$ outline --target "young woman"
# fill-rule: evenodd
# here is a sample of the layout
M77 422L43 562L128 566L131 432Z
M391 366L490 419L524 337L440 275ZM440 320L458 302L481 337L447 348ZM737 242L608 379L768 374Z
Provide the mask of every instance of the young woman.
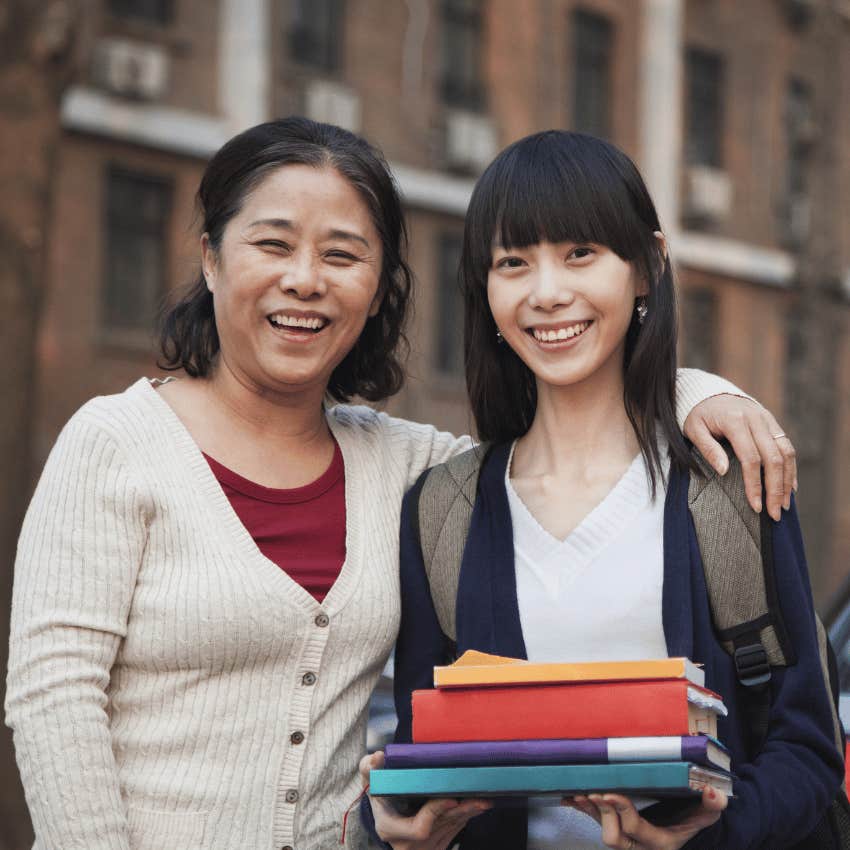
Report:
M705 665L706 685L724 695L731 715L720 721L720 736L730 747L737 777L733 800L711 790L673 826L655 826L624 796L577 797L568 808L481 811L482 802L431 801L414 817L401 817L385 800L371 800L378 834L398 850L443 850L461 829L461 850L500 850L610 847L625 850L674 850L679 847L774 848L789 846L809 834L834 797L843 773L834 741L831 708L819 661L815 621L795 509L790 504L772 530L780 601L799 663L774 676L770 723L766 743L754 762L747 755L746 723L738 704L733 661L715 639L694 527L688 513L687 481L698 469L675 420L676 310L670 260L652 201L633 163L614 146L589 136L552 130L523 139L502 152L478 181L467 216L461 274L465 298L467 387L479 435L491 445L482 463L476 501L459 572L456 647L442 633L425 575L411 493L402 512L401 569L402 621L395 662L398 740L411 739L411 691L432 686L433 667L468 649L542 661L614 660L685 655ZM381 755L362 761L364 780Z
M164 365L183 369L183 377L165 384L142 378L121 394L92 400L72 417L49 457L22 530L16 563L6 711L39 848L228 850L266 848L316 850L337 844L343 814L358 792L357 763L364 749L368 699L396 637L399 617L397 537L401 496L425 468L470 445L435 429L343 403L356 395L377 402L399 390L403 375L399 351L410 289L401 203L386 164L366 141L337 127L291 118L254 127L230 140L209 162L200 187L202 276L167 318L163 335ZM700 439L710 426L736 439L744 455L775 426L753 402L727 396L710 402L716 412L689 434ZM768 494L778 510L782 485L782 462L769 465L778 492ZM695 386L697 398L720 391L701 373ZM363 832L349 829L347 846L363 847Z

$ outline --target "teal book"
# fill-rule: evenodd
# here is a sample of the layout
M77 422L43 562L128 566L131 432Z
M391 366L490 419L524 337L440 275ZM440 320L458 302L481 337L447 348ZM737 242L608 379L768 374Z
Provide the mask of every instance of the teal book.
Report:
M651 797L697 796L706 785L732 795L732 779L730 774L685 762L640 762L634 763L428 768L376 769L370 772L370 793L375 796L436 797L476 797L566 795L597 792L635 794Z

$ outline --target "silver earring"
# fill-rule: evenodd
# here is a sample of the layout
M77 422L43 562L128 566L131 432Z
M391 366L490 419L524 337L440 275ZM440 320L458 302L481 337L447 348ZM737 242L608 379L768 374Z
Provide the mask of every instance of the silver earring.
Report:
M641 298L638 302L636 307L636 311L639 323L641 326L644 322L648 313L648 309L645 298Z
M503 344L504 342L504 338L500 330L497 330L496 337L497 343L499 344Z

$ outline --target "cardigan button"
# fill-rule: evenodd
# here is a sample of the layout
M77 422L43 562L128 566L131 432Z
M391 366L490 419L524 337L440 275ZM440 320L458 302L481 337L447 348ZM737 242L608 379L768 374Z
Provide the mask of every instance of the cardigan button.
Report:
M328 615L324 613L321 613L316 616L314 621L316 626L320 628L326 628L329 624L329 619Z
M308 672L303 675L302 680L302 684L306 686L311 686L315 684L317 680L316 674L312 672Z
M291 743L297 745L301 744L304 741L305 737L304 733L300 731L296 731L291 734L290 739Z
M285 845L280 849L283 850L294 850L294 848L290 845Z
M299 798L299 794L297 790L293 789L286 790L285 801L288 803L293 804L297 802Z

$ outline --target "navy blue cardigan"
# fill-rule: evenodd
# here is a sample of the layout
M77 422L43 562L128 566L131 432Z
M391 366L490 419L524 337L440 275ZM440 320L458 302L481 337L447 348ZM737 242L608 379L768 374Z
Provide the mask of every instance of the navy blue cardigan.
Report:
M769 734L760 754L752 761L747 752L746 730L737 694L738 687L732 660L715 638L697 539L687 504L688 475L673 469L669 478L664 517L663 625L669 656L686 656L704 665L707 686L723 695L730 717L719 719L718 735L731 750L736 777L734 797L718 822L689 841L687 849L770 850L790 846L809 834L836 794L843 777L843 764L834 744L830 699L821 674L812 598L795 507L772 525L778 600L797 659L795 666L773 672ZM441 632L424 570L412 503L422 478L405 499L401 523L401 575L402 617L395 659L395 699L398 718L396 741L411 740L411 691L433 687L433 666L449 662L468 648L516 658L527 658L518 610L511 517L504 482L510 445L494 446L483 466L460 574L457 602L457 648ZM527 843L527 815L524 809L495 809L472 820L463 832L461 846L465 850L521 850ZM371 822L371 810L364 806L365 821Z

